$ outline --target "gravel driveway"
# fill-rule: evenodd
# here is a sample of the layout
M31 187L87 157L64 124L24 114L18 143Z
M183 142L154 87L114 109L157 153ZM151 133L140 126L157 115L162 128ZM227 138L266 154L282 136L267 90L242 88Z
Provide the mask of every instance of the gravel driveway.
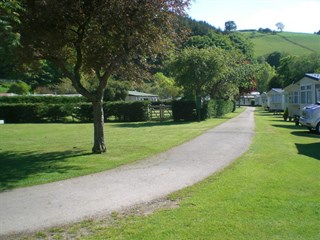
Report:
M241 155L246 152L254 134L254 108L249 107L238 116L206 132L200 136L168 151L138 162L100 173L58 182L8 191L0 193L0 237L9 234L25 231L35 231L44 228L74 222L89 217L111 213L138 204L146 203L193 184L224 168Z

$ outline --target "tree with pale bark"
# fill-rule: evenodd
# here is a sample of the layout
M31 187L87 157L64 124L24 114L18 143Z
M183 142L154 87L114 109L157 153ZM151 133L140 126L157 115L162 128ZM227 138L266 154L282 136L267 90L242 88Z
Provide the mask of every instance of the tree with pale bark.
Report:
M43 59L49 61L62 71L64 76L70 80L74 88L91 102L93 107L94 131L94 143L92 153L102 153L107 150L104 135L104 115L102 106L104 93L109 79L113 75L126 73L145 65L151 57L159 53L167 52L172 45L170 40L175 37L174 25L176 17L183 14L190 0L66 0L25 0L20 3L24 10L20 12L20 23L17 27L21 35L21 52L23 56L33 60ZM84 81L89 77L96 81L94 89L85 87Z

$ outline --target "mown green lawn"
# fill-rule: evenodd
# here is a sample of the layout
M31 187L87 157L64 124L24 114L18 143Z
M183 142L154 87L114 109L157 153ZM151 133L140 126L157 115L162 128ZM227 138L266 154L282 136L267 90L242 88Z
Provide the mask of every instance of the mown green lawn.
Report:
M172 194L169 198L179 203L179 207L172 209L164 209L147 216L128 215L124 217L116 213L111 214L112 221L103 219L87 221L73 225L59 228L54 228L45 232L40 232L32 237L25 239L45 239L49 237L56 239L74 238L85 239L175 239L246 239L280 239L320 239L320 140L319 135L311 134L304 128L295 126L292 122L284 122L280 116L276 116L257 108L256 113L256 133L253 143L248 152L226 169L193 186Z
M169 149L186 141L223 122L237 115L242 109L238 109L236 113L231 113L222 118L216 119L212 119L200 123L196 122L191 123L157 122L119 123L105 123L105 136L108 149L106 154L97 155L91 154L91 148L93 144L93 128L92 124L8 124L0 125L0 191L14 188L46 183L93 173L109 169L141 159Z

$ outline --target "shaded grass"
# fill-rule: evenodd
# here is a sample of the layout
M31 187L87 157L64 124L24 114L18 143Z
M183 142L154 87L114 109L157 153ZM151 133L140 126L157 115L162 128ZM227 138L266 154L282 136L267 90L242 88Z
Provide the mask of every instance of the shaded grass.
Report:
M238 112L229 114L222 118L209 120L204 122L182 123L176 123L171 121L165 122L112 123L105 123L105 134L108 150L106 154L96 155L91 153L91 147L93 144L93 128L92 124L8 124L0 125L0 191L14 188L46 183L65 179L102 171L135 161L162 152L182 143L231 118L244 109L238 109Z

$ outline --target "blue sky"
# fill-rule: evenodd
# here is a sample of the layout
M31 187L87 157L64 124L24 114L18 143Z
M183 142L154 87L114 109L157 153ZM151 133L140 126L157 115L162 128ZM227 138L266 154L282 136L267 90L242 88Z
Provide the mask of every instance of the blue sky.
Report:
M236 24L238 30L245 29L269 28L276 31L276 22L282 22L285 26L284 31L293 32L313 33L320 30L320 0L191 0L191 7L187 12L191 18L205 21L218 28L224 29L224 24L226 21L233 20Z

